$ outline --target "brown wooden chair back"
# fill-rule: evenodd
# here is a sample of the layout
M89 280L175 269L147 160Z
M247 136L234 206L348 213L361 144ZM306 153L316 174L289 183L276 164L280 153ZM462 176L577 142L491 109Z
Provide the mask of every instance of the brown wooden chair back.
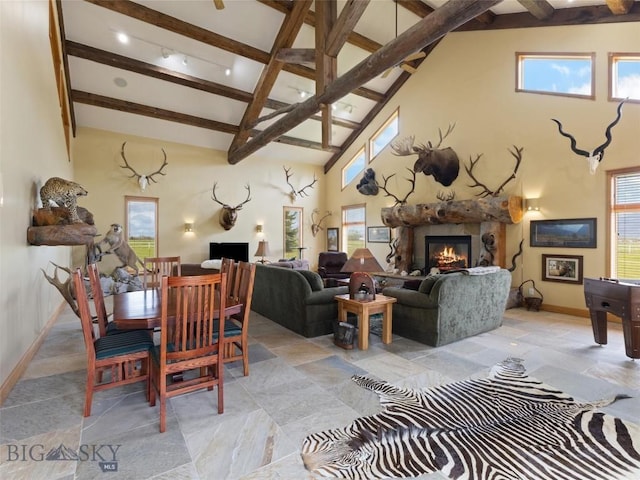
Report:
M96 314L100 337L103 337L107 335L108 321L108 316L105 305L103 292L101 287L99 270L96 263L91 263L87 265L87 271Z
M181 276L181 261L180 256L171 256L169 257L148 257L144 259L144 268L143 285L145 289L150 288L160 288L161 284L161 280L163 276Z
M227 363L239 360L243 360L243 372L246 377L249 373L248 348L248 332L256 265L251 263L241 261L236 264L234 291L228 296L229 302L242 303L242 309L240 313L232 316L229 320L224 341L225 348L224 355L224 362Z
M237 265L234 259L222 257L221 262L221 266L220 273L225 273L227 276L226 286L227 285L226 291L227 293L227 297L232 297L235 289L236 273L236 267Z
M224 338L224 314L226 298L226 274L221 273L208 275L176 277L162 277L161 305L161 327L159 355L154 355L152 362L152 381L151 404L154 405L156 391L160 399L160 431L164 432L166 428L166 399L174 396L204 388L211 389L216 385L218 389L218 413L223 413L223 359L220 344ZM197 374L176 382L168 382L166 377L194 370Z
M71 273L73 281L87 355L87 366L86 389L84 412L85 418L91 415L93 392L141 381L147 381L149 377L149 351L153 346L153 341L147 332L139 330L97 338L94 331L84 279L81 271L79 267ZM149 391L147 387L147 397Z

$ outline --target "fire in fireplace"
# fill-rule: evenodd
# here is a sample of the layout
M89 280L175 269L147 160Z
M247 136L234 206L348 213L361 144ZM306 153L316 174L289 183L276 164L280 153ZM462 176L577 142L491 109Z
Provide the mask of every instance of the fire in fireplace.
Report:
M431 268L435 267L442 271L464 268L470 267L471 251L471 235L449 235L447 236L425 236L425 251L426 267L427 273Z

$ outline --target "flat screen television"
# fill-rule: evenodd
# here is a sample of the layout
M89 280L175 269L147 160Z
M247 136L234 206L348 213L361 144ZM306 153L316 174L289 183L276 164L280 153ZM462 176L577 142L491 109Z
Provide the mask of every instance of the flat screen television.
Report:
M219 243L211 241L209 249L209 258L212 259L231 258L237 261L249 262L249 244L245 242L223 242Z

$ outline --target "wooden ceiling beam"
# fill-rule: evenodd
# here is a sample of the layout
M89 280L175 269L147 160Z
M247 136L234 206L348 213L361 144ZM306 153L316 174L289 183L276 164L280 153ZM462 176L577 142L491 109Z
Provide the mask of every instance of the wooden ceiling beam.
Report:
M530 14L540 20L545 20L549 18L554 14L555 10L553 6L545 0L517 0L521 5L528 10Z
M399 5L423 19L424 18L435 10L421 0L393 0ZM478 24L478 26L483 25L490 25L493 21L495 16L491 11L487 11L473 19L469 21Z
M230 134L236 134L238 130L237 126L217 121L180 113L127 101L112 98L77 90L72 90L72 101L75 102L144 116L207 129Z
M88 2L107 9L156 26L237 55L242 56L266 65L271 59L271 54L192 24L128 0L84 0ZM315 73L313 69L301 65L287 64L281 68L285 71L315 81ZM384 95L364 87L360 87L352 92L357 95L375 101L380 101Z
M308 99L278 121L271 125L258 135L243 145L229 152L228 160L232 165L237 163L301 123L319 110L321 104L330 104L352 91L357 86L364 84L400 62L410 53L421 49L434 42L444 35L497 4L501 0L487 0L480 2L473 0L458 0L448 2L423 19L343 75L326 88L323 94Z
M307 64L311 64L315 65L316 50L311 48L281 48L276 54L276 60L284 63Z
M333 25L330 32L328 32L326 40L325 49L326 54L335 58L344 45L348 40L349 35L363 14L369 4L370 0L348 0L337 19Z
M248 105L239 126L239 131L234 137L231 143L230 149L235 149L246 142L250 135L250 126L256 121L260 114L283 66L282 62L276 60L276 54L282 48L290 48L293 44L303 24L305 14L311 6L313 0L298 0L295 4L290 14L286 16L277 35L272 48L272 54L270 60L263 69L256 85L254 92L253 99Z
M329 0L316 3L316 24L315 31L316 65L316 96L324 92L326 87L334 81L337 75L337 57L329 55L326 51L326 47L329 34L336 22L337 14L337 5L336 0ZM328 148L332 142L332 133L331 128L332 116L331 105L326 103L321 105L321 143L324 148Z
M281 136L272 142L274 143L280 143L293 146L334 153L338 153L342 150L340 147L336 146L323 147L321 143L316 142L293 137L285 136ZM255 129L251 131L251 136L255 136L261 133L261 131Z
M612 13L615 15L623 15L629 13L630 10L634 2L633 0L606 0L607 5Z

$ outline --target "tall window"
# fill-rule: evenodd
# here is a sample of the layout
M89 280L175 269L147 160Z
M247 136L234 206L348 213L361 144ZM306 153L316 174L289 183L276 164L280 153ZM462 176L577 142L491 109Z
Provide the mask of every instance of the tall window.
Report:
M349 162L343 167L342 172L342 187L343 189L361 173L364 169L366 164L366 160L365 147L363 146Z
M621 100L627 98L631 101L635 101L640 102L640 53L609 53L609 100Z
M366 215L366 211L365 204L357 204L359 205L342 206L342 242L343 248L346 248L346 252L350 257L357 248L365 248L365 238L366 225L365 221Z
M370 152L370 162L399 134L399 110L396 110L378 130L374 133L369 142Z
M595 75L594 64L595 54L574 54L526 53L516 52L516 63L517 67L516 82L516 91L568 96L574 96L595 99L594 87L595 83Z
M623 279L640 279L640 168L627 169L608 172L610 191L609 199L610 203L610 252L611 277Z
M158 199L146 197L125 196L125 205L126 223L125 230L127 241L138 257L143 260L146 257L154 257L158 256Z

